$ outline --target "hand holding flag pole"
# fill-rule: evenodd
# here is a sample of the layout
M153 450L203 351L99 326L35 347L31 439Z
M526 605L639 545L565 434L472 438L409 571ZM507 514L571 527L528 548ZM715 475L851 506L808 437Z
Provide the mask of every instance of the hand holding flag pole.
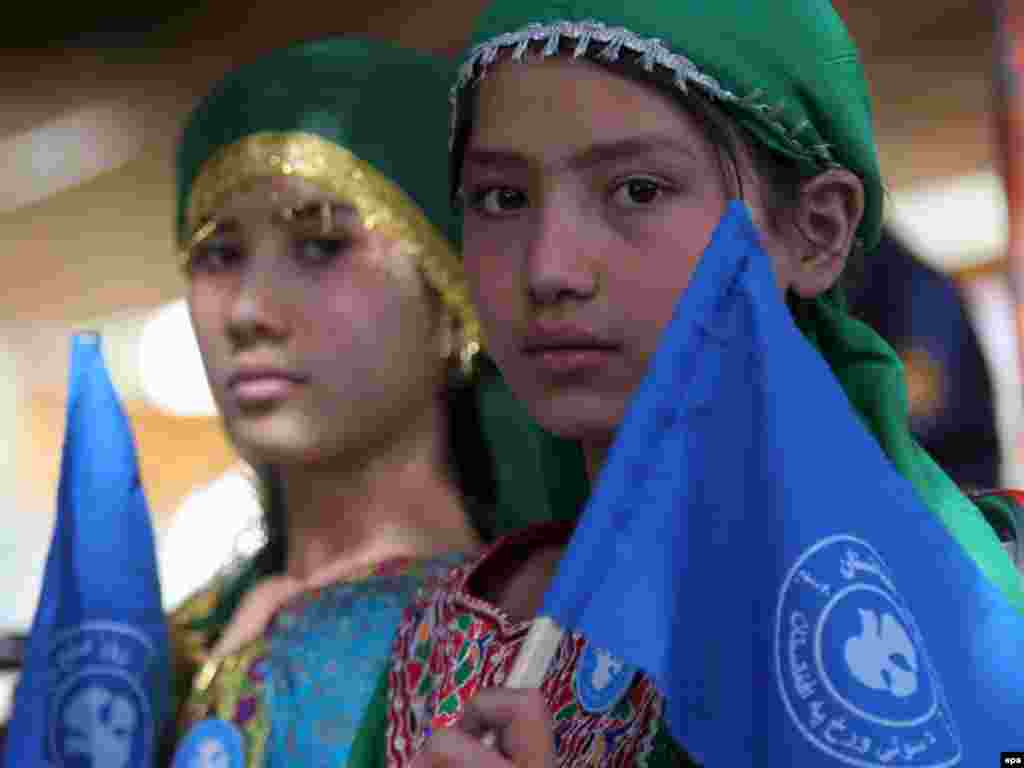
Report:
M16 694L3 763L6 768L83 764L113 768L147 768L152 765L162 729L169 690L169 658L167 628L162 608L151 522L141 483L130 427L104 366L97 333L84 333L73 336L65 434L57 503L57 518L44 573L42 591L27 644L25 663Z
M505 687L521 689L539 687L556 651L564 632L551 617L541 615L534 620L522 647L505 682Z
M504 687L514 689L522 689L539 688L555 654L564 632L552 618L540 615L533 620L526 638L504 683ZM493 730L487 730L482 735L479 740L490 749L497 744L497 733Z

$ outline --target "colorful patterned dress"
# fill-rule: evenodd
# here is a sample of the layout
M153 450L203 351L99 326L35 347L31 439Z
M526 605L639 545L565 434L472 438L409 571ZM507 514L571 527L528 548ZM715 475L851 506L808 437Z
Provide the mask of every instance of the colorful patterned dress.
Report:
M246 766L291 766L340 768L346 765L367 709L384 674L399 620L421 586L436 583L453 567L466 561L464 557L451 555L426 561L393 560L354 580L341 582L301 595L285 605L274 616L262 636L222 660L203 663L204 638L189 635L180 622L213 601L203 595L176 613L178 649L185 656L183 674L191 673L192 689L180 713L178 735L183 736L191 726L207 718L218 718L236 725L243 735Z
M500 608L474 595L474 586L487 571L493 573L535 546L566 544L572 527L558 523L538 526L500 540L474 562L454 570L434 592L424 590L405 615L396 639L389 683L389 719L387 735L387 761L389 768L405 768L434 728L451 726L458 720L465 704L479 689L503 684L528 633L530 622L515 622ZM693 765L671 740L661 721L663 701L648 678L590 645L581 634L565 633L541 686L552 716L558 766L632 766Z

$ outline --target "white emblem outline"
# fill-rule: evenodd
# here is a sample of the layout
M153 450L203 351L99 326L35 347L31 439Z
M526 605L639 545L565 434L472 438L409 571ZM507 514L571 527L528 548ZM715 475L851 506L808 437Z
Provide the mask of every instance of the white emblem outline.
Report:
M170 768L189 768L194 764L197 751L204 740L213 740L224 748L228 761L228 768L245 768L245 739L237 724L217 717L207 717L193 724L182 738L172 758Z
M810 730L795 710L784 681L783 668L783 610L786 599L795 578L809 559L822 549L841 542L852 543L865 548L873 555L884 570L878 572L879 579L892 590L896 596L900 596L888 574L888 567L885 561L869 543L858 537L847 533L828 536L807 548L796 560L786 573L779 590L777 602L773 643L776 684L781 699L793 723L810 744L842 763L860 768L886 768L883 763L865 760L839 752L824 742ZM950 768L961 763L963 759L963 747L940 681L918 627L907 609L900 609L900 618L906 621L917 651L922 660L921 667L929 674L938 716L948 731L955 749L955 755L940 762L928 764L917 764L915 768ZM819 616L815 634L815 663L819 663L819 645L820 628L823 623ZM826 687L831 695L834 689L826 681ZM846 706L845 698L837 697L842 706ZM828 675L822 675L822 679L828 681ZM857 714L851 707L850 712Z
M574 694L582 709L589 714L602 715L612 711L629 691L636 677L637 667L617 657L612 656L606 649L599 648L588 641L584 641L584 647L579 656L573 674L572 685ZM611 692L609 701L603 705L591 706L598 691L595 686L584 679L584 659L596 659L602 652L620 665L619 671L613 673L606 687L601 692L608 688ZM586 693L581 695L581 690Z

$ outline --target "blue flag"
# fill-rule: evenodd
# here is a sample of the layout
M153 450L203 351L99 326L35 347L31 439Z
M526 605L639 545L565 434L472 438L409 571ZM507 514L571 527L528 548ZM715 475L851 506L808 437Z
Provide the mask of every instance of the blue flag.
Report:
M169 658L167 629L161 603L152 529L140 479L130 427L103 364L99 339L94 333L73 337L66 426L58 494L56 524L45 568L42 591L27 644L25 662L16 693L5 753L5 768L56 766L91 768L140 768L152 765L169 692Z
M632 664L648 673L666 697L666 718L673 737L708 768L751 766L996 767L1001 752L1024 748L1024 618L992 584L891 464L857 416L827 364L798 331L776 285L770 261L743 204L732 203L693 276L627 414L594 492L541 610L562 626L583 632L599 650L592 681L582 663L576 679L579 692L595 698L632 676Z

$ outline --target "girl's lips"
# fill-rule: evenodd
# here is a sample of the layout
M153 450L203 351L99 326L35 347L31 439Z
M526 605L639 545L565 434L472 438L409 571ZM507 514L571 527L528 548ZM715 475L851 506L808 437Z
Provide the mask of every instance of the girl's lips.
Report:
M528 356L542 372L552 375L563 375L588 373L604 368L616 351L613 347L553 347L531 351Z
M291 378L267 376L268 377L240 379L229 388L237 400L243 403L256 403L277 401L285 399L299 386L299 382Z
M232 396L242 405L268 404L285 399L291 395L297 387L306 382L308 378L289 370L265 367L246 367L238 370L228 378L227 387Z

